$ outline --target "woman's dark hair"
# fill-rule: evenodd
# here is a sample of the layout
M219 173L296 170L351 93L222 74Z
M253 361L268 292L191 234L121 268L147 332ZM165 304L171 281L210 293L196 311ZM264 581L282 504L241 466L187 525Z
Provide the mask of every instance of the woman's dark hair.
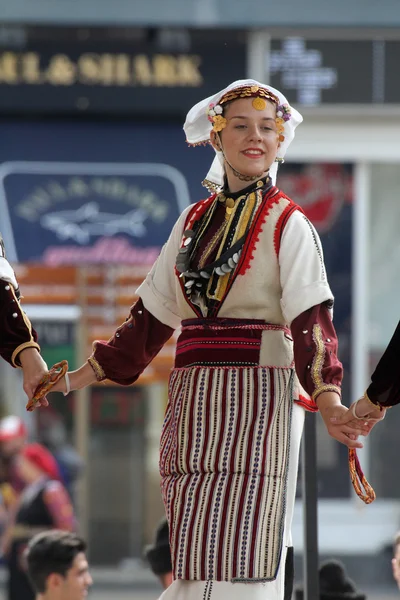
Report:
M41 533L32 538L28 545L26 555L28 575L34 588L37 593L44 593L46 590L46 581L50 574L55 573L59 574L65 577L69 569L71 568L75 558L78 554L85 551L87 546L83 539L73 533L57 530Z

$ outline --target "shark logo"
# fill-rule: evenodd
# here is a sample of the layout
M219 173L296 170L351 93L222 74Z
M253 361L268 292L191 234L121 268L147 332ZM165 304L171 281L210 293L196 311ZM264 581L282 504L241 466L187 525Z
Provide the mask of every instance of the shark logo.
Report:
M71 239L82 245L90 243L90 237L99 236L111 237L119 233L126 233L135 237L143 237L147 232L144 222L148 215L143 209L135 209L124 214L116 214L100 212L99 205L92 201L87 203L77 210L71 210L48 213L42 216L40 220L42 227L55 233L60 240L66 240Z

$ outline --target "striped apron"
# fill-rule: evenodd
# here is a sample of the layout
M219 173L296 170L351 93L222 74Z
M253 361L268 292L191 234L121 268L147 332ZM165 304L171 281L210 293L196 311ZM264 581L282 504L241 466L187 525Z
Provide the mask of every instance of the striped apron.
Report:
M278 367L260 364L260 350L268 330L287 332L286 328L248 319L195 319L182 321L182 330L177 345L175 367L170 375L169 398L161 438L160 466L163 499L169 524L174 579L235 582L266 582L276 579L282 553L293 394L294 371L292 366Z

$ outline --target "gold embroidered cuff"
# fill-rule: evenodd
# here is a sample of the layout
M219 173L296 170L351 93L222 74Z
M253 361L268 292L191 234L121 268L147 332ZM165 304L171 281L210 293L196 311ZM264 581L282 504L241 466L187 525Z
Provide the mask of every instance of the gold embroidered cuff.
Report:
M364 393L364 397L374 409L374 410L379 409L381 410L391 408L391 406L384 406L379 403L380 402L375 403L370 399L366 390Z
M103 369L96 359L95 359L93 355L88 358L88 362L95 374L96 378L96 380L100 382L107 378L106 377L106 376Z
M18 356L21 352L27 348L36 348L40 353L40 346L33 340L26 342L18 346L14 351L11 358L12 365L17 368L22 368L21 365L18 360Z
M325 347L323 339L322 332L321 328L319 324L315 324L313 327L312 337L315 344L315 352L312 364L311 371L311 375L314 386L317 389L324 385L322 377L322 370L324 362L325 354Z
M341 398L341 389L340 387L333 384L323 384L321 385L315 389L312 395L312 399L315 401L320 394L324 392L330 392L328 391L336 392Z

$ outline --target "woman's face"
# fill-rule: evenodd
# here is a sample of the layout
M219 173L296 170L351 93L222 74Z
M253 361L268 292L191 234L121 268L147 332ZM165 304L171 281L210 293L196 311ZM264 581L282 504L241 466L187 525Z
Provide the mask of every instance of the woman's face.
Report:
M219 134L224 154L230 165L242 175L253 176L266 173L276 157L279 144L276 122L276 106L272 103L266 100L266 107L262 110L258 110L252 106L253 98L242 98L234 101L227 106L223 115L227 120L226 126ZM212 138L213 146L218 149L219 140L213 131ZM226 164L225 170L228 178L228 183L231 184L232 172ZM230 184L231 192L233 190Z

